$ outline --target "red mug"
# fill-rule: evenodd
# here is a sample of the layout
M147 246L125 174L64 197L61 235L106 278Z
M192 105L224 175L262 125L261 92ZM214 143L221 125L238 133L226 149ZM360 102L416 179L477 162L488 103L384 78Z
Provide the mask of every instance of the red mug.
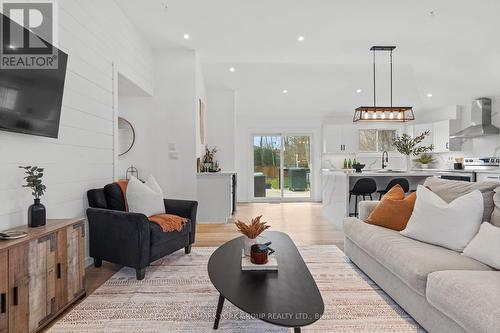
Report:
M255 244L251 246L251 262L254 264L259 265L263 265L267 263L268 261L268 256L274 253L275 251L268 246L271 245L271 241L267 243L263 244Z

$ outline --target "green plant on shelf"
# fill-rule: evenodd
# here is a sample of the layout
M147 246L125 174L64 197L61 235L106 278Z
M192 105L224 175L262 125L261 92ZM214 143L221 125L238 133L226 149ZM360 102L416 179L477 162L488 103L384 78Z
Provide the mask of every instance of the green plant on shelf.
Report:
M433 156L429 154L424 153L420 155L419 156L419 157L413 160L416 162L422 164L427 165L433 162L434 160Z

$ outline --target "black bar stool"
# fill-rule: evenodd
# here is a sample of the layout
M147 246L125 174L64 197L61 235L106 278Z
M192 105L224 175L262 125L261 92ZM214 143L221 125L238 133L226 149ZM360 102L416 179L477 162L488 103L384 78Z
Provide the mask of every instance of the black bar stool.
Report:
M375 180L372 178L362 178L357 180L352 189L349 193L349 203L351 202L351 198L354 194L355 198L355 209L354 216L358 217L358 196L362 196L364 201L368 195L372 201L373 199L371 195L377 191L377 186ZM351 216L353 214L348 214Z
M382 196L386 194L391 188L399 184L403 189L403 190L406 194L408 192L410 188L409 181L405 178L394 178L396 179L392 179L388 184L385 190L378 191L379 195L379 200L381 200Z

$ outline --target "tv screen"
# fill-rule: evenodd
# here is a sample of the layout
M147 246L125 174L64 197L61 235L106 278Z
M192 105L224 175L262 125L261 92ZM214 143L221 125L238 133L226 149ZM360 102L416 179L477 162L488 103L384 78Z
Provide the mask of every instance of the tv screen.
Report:
M44 68L40 69L28 69L24 68L6 69L4 65L0 69L0 130L57 138L58 134L68 55L54 47L53 52L56 52L58 64L55 69ZM9 24L14 24L27 33L33 35L30 31L14 23L6 16L2 15L2 28ZM4 48L9 46L3 43ZM5 52L1 55L3 60Z

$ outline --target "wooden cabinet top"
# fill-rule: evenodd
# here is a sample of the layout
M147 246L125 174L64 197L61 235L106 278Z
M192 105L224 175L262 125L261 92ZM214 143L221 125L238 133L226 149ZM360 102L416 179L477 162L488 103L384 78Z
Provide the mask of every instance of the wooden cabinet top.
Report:
M0 240L0 252L14 246L39 238L52 233L58 230L66 228L66 227L80 223L84 221L84 218L72 218L70 219L47 219L47 222L45 226L31 228L26 225L7 230L8 231L22 231L28 233L28 236L19 239L11 240Z

